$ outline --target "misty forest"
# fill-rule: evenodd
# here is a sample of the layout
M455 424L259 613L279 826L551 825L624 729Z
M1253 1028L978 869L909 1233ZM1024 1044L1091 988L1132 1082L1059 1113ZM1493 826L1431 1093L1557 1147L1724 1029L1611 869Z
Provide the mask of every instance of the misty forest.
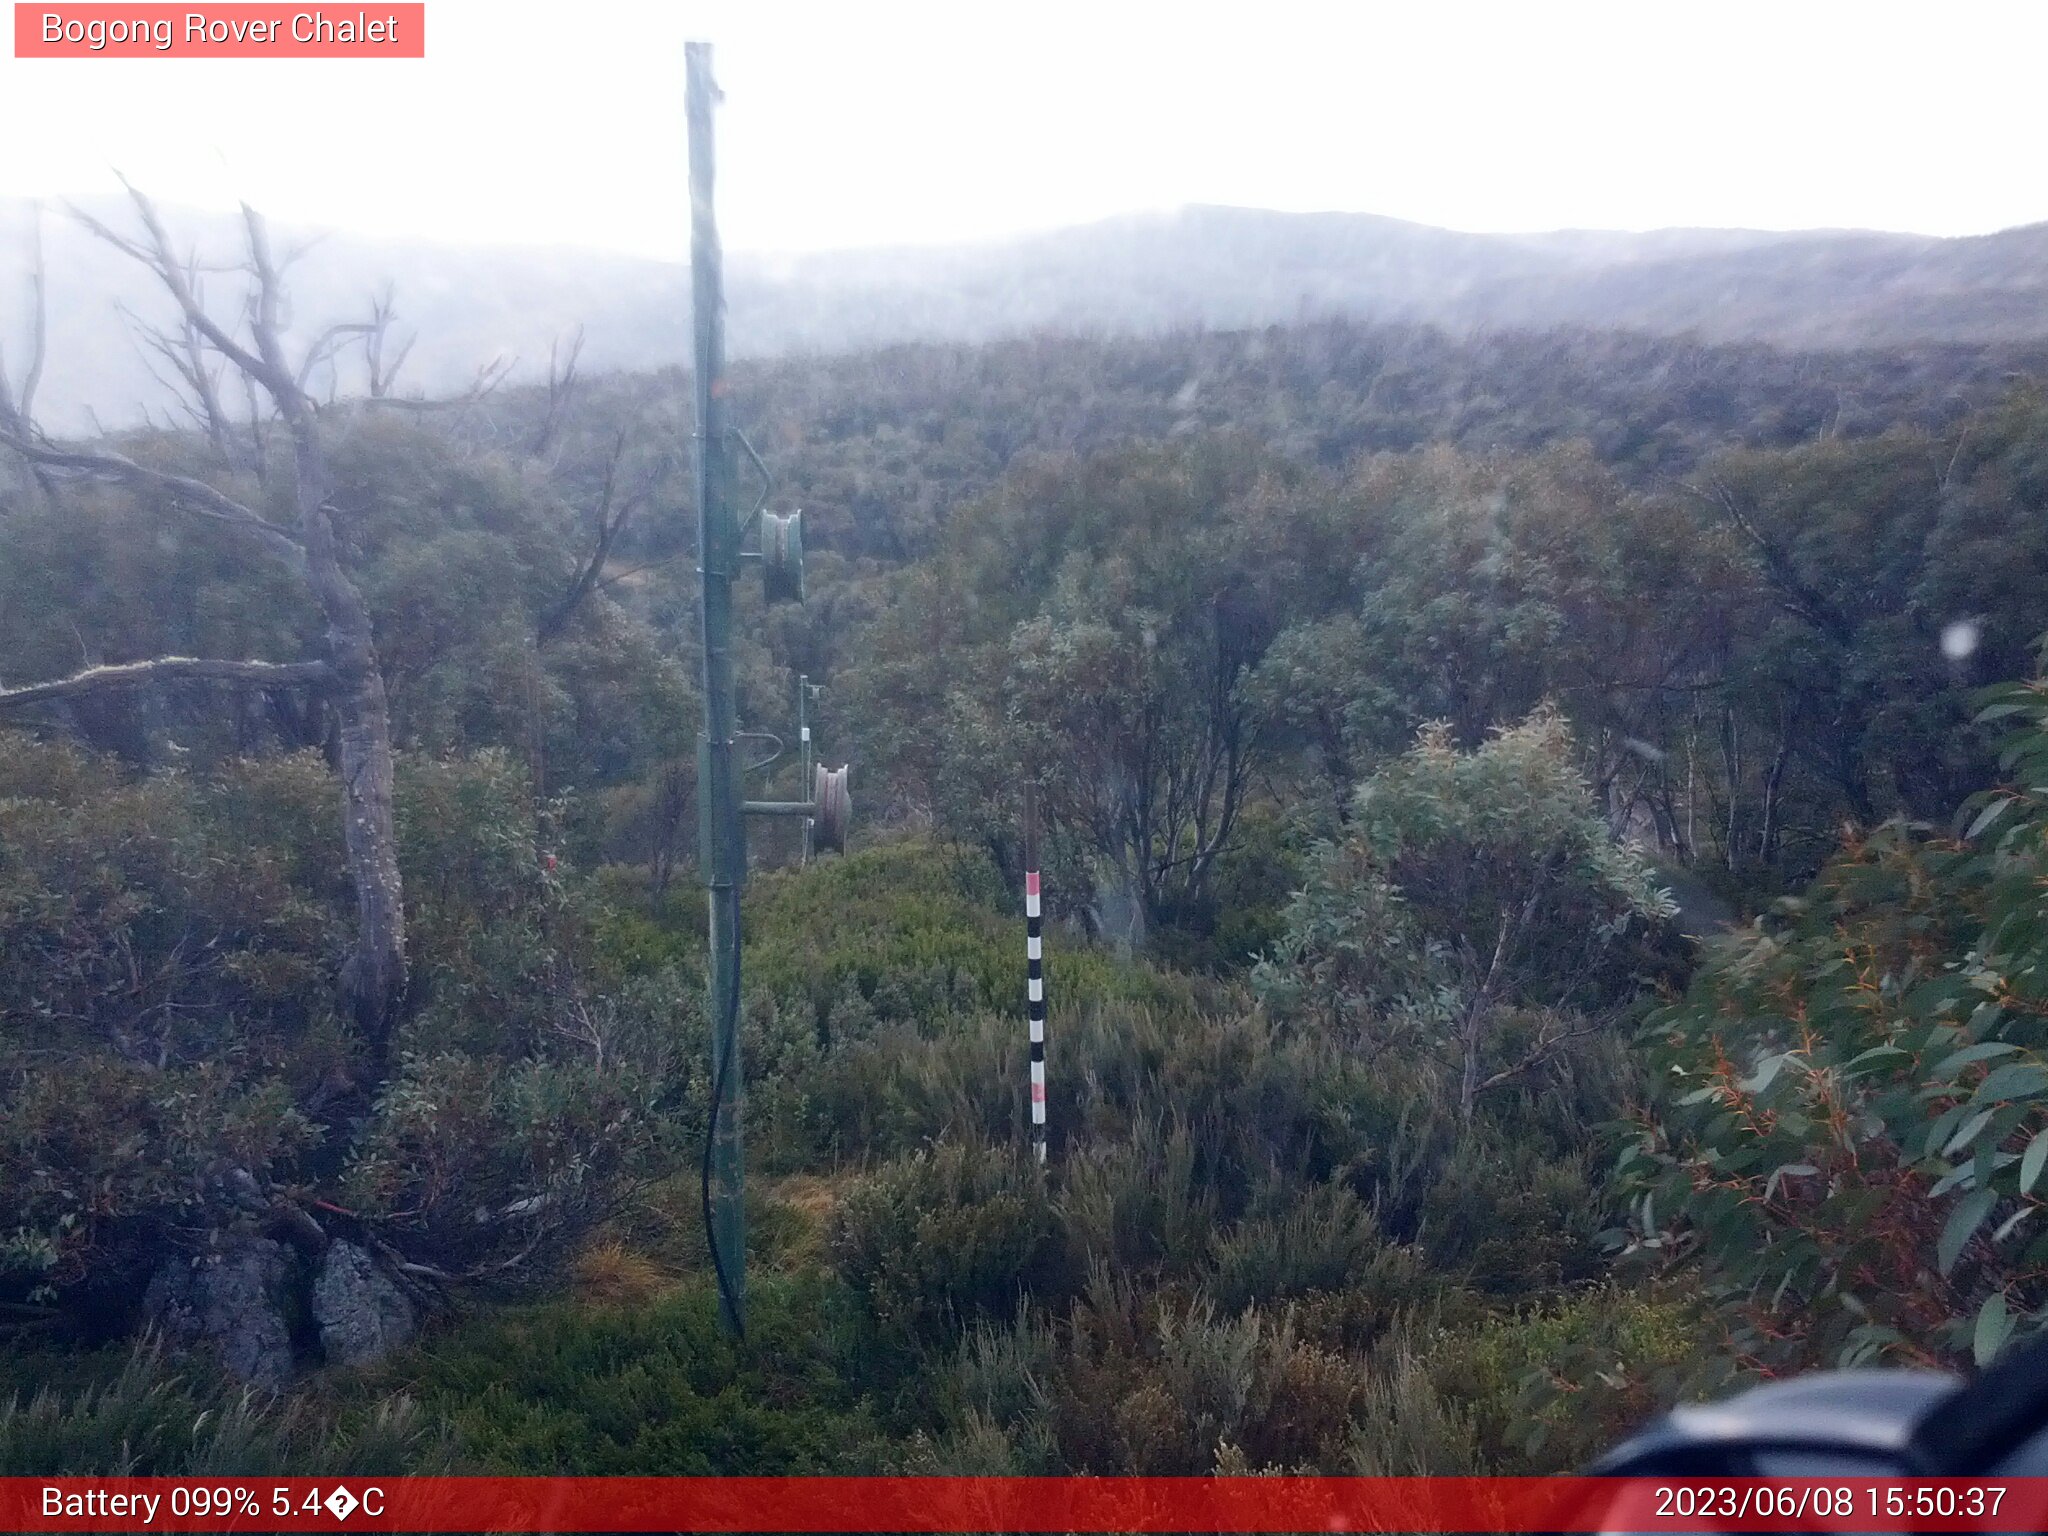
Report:
M802 604L736 589L740 722L794 740L798 679L823 760L852 765L848 847L806 859L796 824L751 828L742 997L749 1291L745 1340L721 1332L702 1193L712 1066L697 806L700 654L690 376L559 333L515 370L479 349L473 384L408 370L441 338L397 285L324 330L296 319L291 253L251 214L202 268L177 220L140 197L66 225L128 317L108 398L51 399L97 366L55 323L9 339L0 384L0 1473L1520 1473L1574 1468L1663 1405L1815 1365L1989 1361L2048 1314L2048 687L2048 351L2037 292L1978 277L2040 232L1890 251L1768 240L1593 267L1577 247L1518 250L1431 310L1295 304L1275 275L1268 313L1117 312L1113 230L1038 262L1015 326L918 336L858 282L777 290L789 331L827 340L734 363L729 404L809 546ZM1030 785L1042 821L1050 1154L1033 1153L1026 1065L1022 801ZM1220 283L1251 220L1214 212L1159 233ZM1064 270L1097 278L1075 324L1030 307ZM1776 325L1823 278L1834 305L1802 335ZM799 794L792 755L749 781L763 799ZM1386 270L1453 261L1409 232ZM162 392L130 411L137 359Z

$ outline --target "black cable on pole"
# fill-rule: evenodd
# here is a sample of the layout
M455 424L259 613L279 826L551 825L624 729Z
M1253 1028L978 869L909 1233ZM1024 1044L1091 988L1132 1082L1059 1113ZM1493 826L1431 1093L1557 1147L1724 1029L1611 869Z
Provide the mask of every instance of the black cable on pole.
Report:
M741 1049L738 1039L740 937L739 891L746 875L740 797L731 630L732 581L741 559L733 505L733 441L726 422L721 254L714 212L715 159L713 121L717 95L709 43L687 44L686 112L691 216L691 272L695 425L704 717L698 790L702 836L699 856L709 901L711 1027L713 1031L712 1105L708 1119L703 1194L708 1246L719 1288L722 1320L736 1336L742 1335L745 1265L739 1101Z

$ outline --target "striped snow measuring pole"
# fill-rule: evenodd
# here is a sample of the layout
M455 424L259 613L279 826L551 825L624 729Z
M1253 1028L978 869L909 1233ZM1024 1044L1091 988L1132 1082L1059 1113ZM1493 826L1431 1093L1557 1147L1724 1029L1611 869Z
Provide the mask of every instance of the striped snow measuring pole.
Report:
M1046 1159L1046 1129L1047 1117L1045 1051L1045 1007L1042 962L1042 923L1036 797L1035 786L1027 782L1024 788L1025 855L1025 905L1027 932L1027 1009L1029 1024L1029 1061L1031 1118L1036 1155L1042 1164Z

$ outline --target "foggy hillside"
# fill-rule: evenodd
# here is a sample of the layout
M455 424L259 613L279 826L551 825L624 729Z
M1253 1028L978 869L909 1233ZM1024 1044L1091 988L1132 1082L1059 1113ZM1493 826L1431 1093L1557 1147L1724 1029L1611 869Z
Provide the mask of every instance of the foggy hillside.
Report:
M1240 327L1331 315L1434 323L1453 329L1596 325L1823 348L2048 337L2048 224L1963 240L1876 233L1685 230L1489 235L1448 231L1371 215L1201 207L1113 220L992 245L771 256L740 252L730 256L730 338L736 355L829 352L907 339L972 340L1037 329L1149 332L1179 327ZM394 286L403 332L419 334L401 385L428 394L458 389L495 358L516 359L516 378L544 372L551 343L584 326L586 368L647 368L680 362L687 353L688 285L684 266L572 248L463 247L277 231L280 246L307 246L292 273L299 334L359 314L370 293ZM164 411L168 399L110 293L143 318L160 313L132 264L52 209L41 218L51 319L39 414L52 429L84 427L89 406L109 425ZM25 272L33 210L22 200L0 200L0 345L19 373L26 337ZM171 221L202 262L232 250L236 222L226 215L177 211ZM205 280L222 308L239 301L236 274L216 271ZM125 226L123 208L109 201L91 211Z

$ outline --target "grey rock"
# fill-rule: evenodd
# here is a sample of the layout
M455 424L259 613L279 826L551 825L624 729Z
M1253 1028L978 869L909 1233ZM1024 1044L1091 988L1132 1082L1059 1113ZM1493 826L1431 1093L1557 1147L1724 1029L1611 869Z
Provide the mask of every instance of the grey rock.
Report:
M282 1388L293 1374L293 1354L285 1307L292 1267L291 1255L277 1242L256 1237L233 1237L216 1250L194 1259L175 1257L158 1269L144 1295L144 1311L169 1338L185 1343L203 1342L215 1347L227 1372L246 1383L272 1389Z
M312 1310L329 1363L354 1366L370 1364L411 1341L417 1330L417 1318L411 1302L377 1266L371 1256L358 1245L338 1240L328 1246L313 1287Z

